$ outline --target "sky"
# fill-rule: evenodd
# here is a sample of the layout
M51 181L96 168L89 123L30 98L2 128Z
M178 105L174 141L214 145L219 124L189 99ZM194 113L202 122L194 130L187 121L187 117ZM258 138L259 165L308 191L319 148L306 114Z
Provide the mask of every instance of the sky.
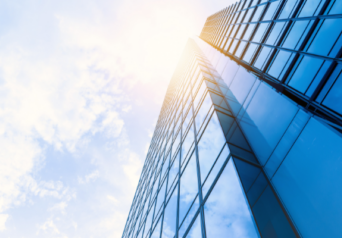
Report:
M98 0L63 0L57 1L35 0L1 0L0 5L0 219L0 237L121 237L147 151L169 81L189 37L199 35L207 17L234 2L230 0L176 0L170 1L146 0L142 1Z

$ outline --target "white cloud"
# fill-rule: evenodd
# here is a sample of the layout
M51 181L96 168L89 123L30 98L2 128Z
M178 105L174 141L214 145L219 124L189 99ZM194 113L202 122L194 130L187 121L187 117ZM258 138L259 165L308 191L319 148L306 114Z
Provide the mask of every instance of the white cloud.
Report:
M0 231L4 231L6 228L5 224L7 220L9 215L7 214L0 214Z

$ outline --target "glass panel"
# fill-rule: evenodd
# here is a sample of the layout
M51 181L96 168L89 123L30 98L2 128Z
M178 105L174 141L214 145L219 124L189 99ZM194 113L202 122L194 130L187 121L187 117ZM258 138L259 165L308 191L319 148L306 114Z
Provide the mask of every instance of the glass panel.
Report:
M318 15L318 14L321 9L323 5L324 1L320 0L306 0L298 15L298 17L309 17L314 15Z
M268 26L269 26L269 23L264 23L260 24L252 40L252 41L260 43Z
M240 42L238 40L234 40L229 50L229 51L232 55L234 51L238 42Z
M204 183L202 187L202 192L204 198L207 194L207 193L213 182L217 176L218 172L221 170L222 166L226 160L229 155L229 150L227 145L224 145L224 147L219 157L216 161L214 165L214 166L210 172L210 174L205 179Z
M180 221L179 237L183 237L183 236L185 232L192 220L195 214L198 209L199 205L199 201L198 196L197 196L192 206L184 220L185 221Z
M216 113L214 113L205 130L198 144L198 149L200 168L201 182L203 183L212 166L220 152L223 146L226 141L222 131L222 129L218 119Z
M151 238L160 238L161 221L163 219L159 219L158 223L155 228L151 236Z
M260 20L259 19L261 15L264 10L266 5L264 5L257 7L257 8L256 12L255 12L253 17L251 21L251 22L255 22Z
M294 49L298 50L303 40L306 35L307 31L308 31L312 24L308 24L312 21L296 21L291 27L291 28L285 39L283 44L281 45L285 48Z
M262 82L258 88L247 109L241 120L240 124L249 142L261 164L264 165L271 154L273 150L284 133L295 115L298 109L296 105L286 98L280 95ZM264 105L261 108L260 105ZM277 127L277 130L273 129Z
M256 24L249 24L247 29L243 37L244 40L249 40L249 39L255 28Z
M239 38L240 39L247 25L245 24L241 25L240 24L240 28L235 38Z
M230 85L232 81L235 76L236 73L239 68L239 66L235 61L231 60L227 63L227 64L222 74L222 78L227 85L227 86L231 86Z
M209 93L207 93L204 99L200 109L199 110L196 116L195 120L196 124L195 123L197 132L199 132L202 124L208 113L211 106L212 106L212 102L210 98Z
M178 193L178 189L175 189L173 192L171 197L165 209L164 216L162 232L162 238L173 238L175 234L176 229L177 209L177 203Z
M305 93L305 92L324 62L323 60L317 58L306 56L305 56L298 60L300 61L293 75L290 80L289 85L294 88L303 93Z
M232 96L234 100L238 101L241 106L244 102L254 83L256 79L256 78L253 74L249 73L246 69L241 67L235 77L230 87L230 89L233 94Z
M235 57L236 56L240 58L243 52L243 50L244 50L247 43L246 42L240 41L240 44L238 48L235 53Z
M221 175L219 179L204 206L206 230L207 236L209 238L224 237L235 237L233 238L244 237L254 238L260 237L256 228L255 223L246 199L233 163L231 159Z
M172 186L172 185L176 183L176 178L179 172L179 151L178 154L175 160L171 166L169 173L168 190L169 191Z
M252 12L253 14L254 9L249 9L243 21L244 22L249 22Z
M259 45L255 44L249 44L248 49L247 49L243 58L243 60L247 62L248 63L250 63L255 52Z
M285 22L277 22L273 27L270 33L267 38L266 43L267 44L272 45L276 45L279 38L287 23Z
M321 25L318 30L318 32L315 32L316 34L311 42L307 51L311 53L320 55L327 56L335 57L336 53L337 53L336 50L332 50L334 45L336 44L336 40L340 38L340 36L342 29L342 18L337 18L339 19L328 19L322 20ZM341 44L337 44L336 46L339 50L340 48Z
M276 55L275 58L272 63L269 70L268 69L268 74L269 74L274 77L281 80L281 79L283 75L286 71L290 63L292 62L293 58L293 54L289 52L285 51L279 50Z
M166 179L165 179L162 186L159 191L158 194L156 206L155 215L156 216L164 203L165 194L166 186Z
M196 157L194 152L192 156L189 161L189 162L184 171L181 177L180 182L180 190L179 209L179 221L183 220L198 192L197 170L196 163Z
M202 237L200 218L200 216L198 215L194 223L191 228L186 237L189 238L198 238Z
M342 167L341 159L342 151L342 139L340 134L325 126L312 117L273 178L272 181L282 200L303 237L342 237L342 230L340 224L340 220L342 213L341 199L342 195L341 185L342 181L341 173Z
M188 113L184 121L183 126L183 132L185 135L186 129L188 127L189 123L192 118L192 110L191 108L188 112Z
M181 161L182 165L184 161L187 156L188 153L190 148L193 144L194 140L194 136L193 125L191 125L190 130L189 130L187 135L183 142L182 146L182 150L181 157L182 157Z
M340 114L342 114L342 74L340 74L330 90L328 94L322 104L330 108Z
M199 88L201 89L199 89L194 101L194 109L196 110L201 98L202 98L203 95L205 90L206 90L206 86L203 80L201 87Z
M287 2L285 4L279 17L279 19L283 19L292 17L293 11L294 13L295 8L297 5L298 0L287 0Z
M259 70L263 70L264 67L266 63L267 62L272 49L269 47L263 47L258 56L257 59L254 64L255 67L261 69Z
M265 14L263 18L263 21L273 20L274 15L281 1L277 1L270 3L268 9L267 9Z
M149 235L151 227L153 212L153 205L149 212L148 216L147 216L145 224L144 233L143 237L146 237L148 233Z
M342 2L340 0L336 0L332 3L331 3L329 8L327 9L329 9L329 13L328 13L329 15L336 14L341 14L342 12Z

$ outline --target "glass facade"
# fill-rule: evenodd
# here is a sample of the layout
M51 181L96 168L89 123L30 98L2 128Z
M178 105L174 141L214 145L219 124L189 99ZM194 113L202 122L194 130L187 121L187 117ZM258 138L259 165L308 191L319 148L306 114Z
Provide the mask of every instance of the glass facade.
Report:
M243 0L209 17L199 38L189 39L182 57L172 78L167 91L132 204L123 233L122 238L168 238L261 237L265 238L284 237L342 237L342 207L340 203L342 195L342 125L341 32L342 6L341 1L325 0L285 0L281 1Z

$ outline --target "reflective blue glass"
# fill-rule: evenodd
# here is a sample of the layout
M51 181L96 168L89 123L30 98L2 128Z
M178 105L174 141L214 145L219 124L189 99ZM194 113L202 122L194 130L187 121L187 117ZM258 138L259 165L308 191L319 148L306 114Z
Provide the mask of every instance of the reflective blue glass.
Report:
M176 158L173 162L173 163L170 168L169 175L168 188L168 192L172 186L176 184L177 180L176 179L179 172L179 152Z
M214 188L207 200L204 207L205 216L206 232L208 238L227 237L237 238L242 237L254 238L260 237L256 227L247 201L242 188L232 160L230 160L226 166Z
M252 18L251 22L255 22L259 20L261 15L262 14L264 10L266 5L262 5L262 6L257 7L257 9L255 13L254 14L253 18Z
M318 14L322 7L324 3L324 0L306 0L301 9L299 12L298 17L307 17L315 15L319 15Z
M181 163L182 165L187 157L188 157L188 153L190 152L190 148L194 147L193 146L194 140L194 136L193 125L191 125L190 130L189 130L187 135L183 142L181 152Z
M206 86L204 82L202 82L200 89L198 91L194 101L194 109L196 110L201 99L206 89Z
M237 100L241 106L244 102L246 98L256 79L256 77L248 72L246 69L241 67L238 71L230 87L230 89L233 95L235 100Z
M227 85L228 86L229 86L235 76L236 73L240 66L235 62L231 60L227 63L227 64L221 76L222 76L222 78Z
M311 26L311 21L297 21L295 22L294 22L282 45L282 47L292 49L296 49L297 51L302 42L307 32L307 31Z
M198 238L202 237L201 224L200 216L198 215L195 221L190 230L186 236L188 238Z
M262 20L264 21L271 20L272 20L279 5L281 1L277 1L270 3Z
M242 41L240 41L240 43L235 53L235 55L240 58L241 58L241 56L243 52L243 50L244 50L247 43Z
M303 237L342 237L342 230L340 224L342 213L341 199L342 193L340 186L342 182L341 172L342 168L341 158L342 152L342 138L336 132L320 123L316 119L311 118L275 175L272 180L275 187L285 205Z
M202 187L202 192L204 198L206 196L209 189L217 176L223 165L229 155L229 150L227 145L225 145L218 158L215 162L214 167L210 170L210 174L206 177L204 183Z
M251 44L251 42L248 46L248 48L243 58L243 60L247 62L247 63L251 63L252 57L253 57L256 50L259 46L260 45L255 44Z
M258 27L254 36L253 37L252 41L260 43L263 37L265 32L269 25L269 23L260 23Z
M338 78L336 80L326 97L323 102L324 105L330 108L340 114L342 114L342 75L340 74Z
M158 213L159 215L160 209L161 209L163 204L164 204L165 193L166 189L166 178L163 182L163 184L160 189L158 193L157 201L156 203L155 214L155 218Z
M177 149L178 149L181 139L181 133L179 132L175 137L172 147L172 158L173 158L175 154Z
M315 33L308 47L307 51L310 53L327 56L335 57L337 52L341 47L341 41L342 21L341 17L336 19L329 19L321 20L320 24L317 28Z
M152 232L151 238L160 238L161 224L161 220L163 219L159 219L158 223L157 224L154 229L153 234Z
M256 24L249 24L247 29L243 37L244 40L249 40L250 37L254 30L256 26Z
M197 196L186 216L183 221L180 221L179 237L183 237L183 236L192 220L197 211L199 207L199 200L198 196Z
M254 64L255 67L261 69L259 70L263 70L263 68L265 65L272 51L272 48L268 47L263 46Z
M196 124L195 122L197 132L199 132L203 122L207 115L211 106L212 106L212 102L210 98L209 93L207 93L197 114L195 120Z
M196 164L196 157L194 152L188 163L180 179L180 187L179 208L179 221L182 221L184 218L196 196L198 193L197 169Z
M300 0L287 0L283 8L279 17L279 19L282 19L292 17L292 15L296 6L299 1Z
M221 128L220 123L217 117L216 113L214 113L198 143L198 149L200 168L201 182L203 183L212 166L219 154L222 148L226 141Z
M272 154L270 158L265 166L265 170L269 177L272 178L274 174L292 146L306 124L310 117L310 115L302 110L299 110L297 114L291 123L284 135L275 149Z
M171 197L169 201L166 206L164 214L163 224L162 233L162 238L173 238L176 232L176 228L177 210L177 205L178 189L175 189L173 192Z
M241 127L260 163L264 165L278 142L286 130L298 110L297 106L287 99L283 97L264 84L261 84L256 92L240 122ZM260 105L264 105L261 108Z
M333 2L332 0L328 8L328 14L330 15L337 14L341 14L342 12L342 2L339 0L334 0Z
M289 65L292 61L293 57L294 57L292 53L286 51L280 50L278 50L276 55L274 59L269 68L268 73L269 74L274 77L278 79L281 79L286 71Z
M297 67L293 75L290 80L289 85L294 88L303 93L305 93L305 92L320 69L324 62L323 60L317 58L306 56L304 56L298 60Z
M272 29L267 38L265 43L271 45L276 45L278 40L280 36L280 35L286 26L287 24L287 22L278 22L274 24Z

